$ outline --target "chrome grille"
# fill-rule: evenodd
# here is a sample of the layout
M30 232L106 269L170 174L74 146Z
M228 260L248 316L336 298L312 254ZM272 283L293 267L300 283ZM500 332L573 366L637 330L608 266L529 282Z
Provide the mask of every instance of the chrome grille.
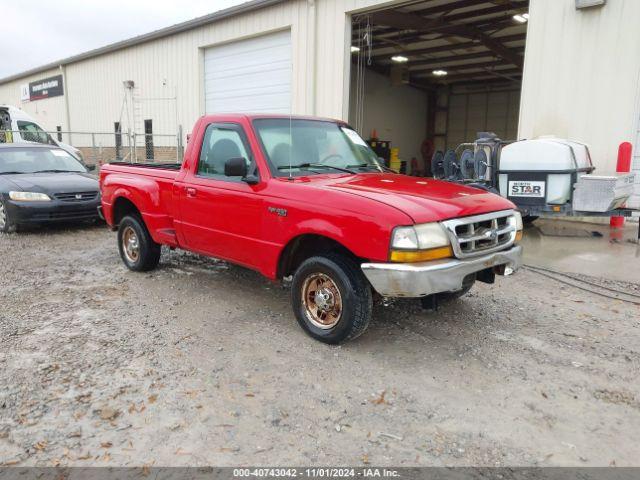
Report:
M58 200L65 202L78 202L87 201L95 199L98 195L98 191L86 191L82 192L76 192L58 193L53 196Z
M516 220L514 211L506 210L492 213L449 220L442 222L450 238L455 256L459 258L466 258L480 255L503 249L513 244L516 236Z

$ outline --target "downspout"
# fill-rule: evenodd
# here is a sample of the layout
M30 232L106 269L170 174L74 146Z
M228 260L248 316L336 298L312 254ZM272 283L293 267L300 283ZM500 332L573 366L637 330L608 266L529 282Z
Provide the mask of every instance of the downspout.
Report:
M317 36L316 13L316 0L307 0L307 55L306 53L308 79L307 84L307 105L306 110L309 115L316 115L317 111L316 96L316 86L317 82L316 75L316 52Z
M63 64L58 67L61 72L63 81L63 93L65 108L65 121L68 133L68 141L72 146L71 129L70 119L69 98L69 93L67 79L66 68Z

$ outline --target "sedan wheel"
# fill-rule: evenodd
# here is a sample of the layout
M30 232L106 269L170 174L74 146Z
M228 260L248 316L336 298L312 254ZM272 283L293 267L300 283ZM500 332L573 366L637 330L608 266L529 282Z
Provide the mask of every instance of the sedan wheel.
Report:
M15 232L16 228L10 217L8 212L2 200L0 198L0 232L6 233Z
M6 225L6 212L3 204L1 202L0 204L0 230L4 230L4 229Z

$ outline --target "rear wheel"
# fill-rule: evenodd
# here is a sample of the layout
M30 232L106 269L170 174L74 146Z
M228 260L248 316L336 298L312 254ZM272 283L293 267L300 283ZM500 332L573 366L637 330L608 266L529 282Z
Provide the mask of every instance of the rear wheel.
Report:
M15 232L16 228L15 224L12 220L3 200L0 198L0 232L4 233L8 233Z
M148 271L154 269L159 263L161 252L161 245L156 243L152 238L142 219L136 216L126 216L120 221L118 231L118 244L121 257L126 266L131 270L136 271Z
M292 305L298 322L307 333L315 339L328 344L336 344L355 338L364 332L370 322L372 307L372 293L369 285L356 262L345 256L336 254L312 257L303 262L294 275L292 283Z

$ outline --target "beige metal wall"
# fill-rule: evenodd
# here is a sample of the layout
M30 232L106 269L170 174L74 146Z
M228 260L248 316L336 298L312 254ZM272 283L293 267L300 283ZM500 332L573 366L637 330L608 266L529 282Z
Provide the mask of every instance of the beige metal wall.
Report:
M38 118L46 128L54 129L57 124L78 131L113 131L114 123L122 118L123 130L127 127L126 114L121 114L125 92L122 82L129 79L135 81L136 112L131 108L129 117L137 119L136 130L142 132L142 120L152 118L154 133L174 133L178 124L182 125L186 133L204 110L203 87L203 49L210 46L290 28L292 35L292 108L294 113L346 118L348 114L348 74L350 25L346 13L380 4L401 3L376 0L290 0L278 4L220 20L208 25L74 63L66 66L66 86L70 121L66 122L64 97L21 103L19 85L31 80L44 78L60 71L46 72L0 85L0 102L17 105Z
M531 0L519 126L519 138L528 138L550 134L590 143L593 160L600 173L615 170L617 148L621 141L635 141L640 117L639 87L640 83L640 30L637 23L640 18L640 0L608 0L605 6L582 10L575 10L575 0Z

